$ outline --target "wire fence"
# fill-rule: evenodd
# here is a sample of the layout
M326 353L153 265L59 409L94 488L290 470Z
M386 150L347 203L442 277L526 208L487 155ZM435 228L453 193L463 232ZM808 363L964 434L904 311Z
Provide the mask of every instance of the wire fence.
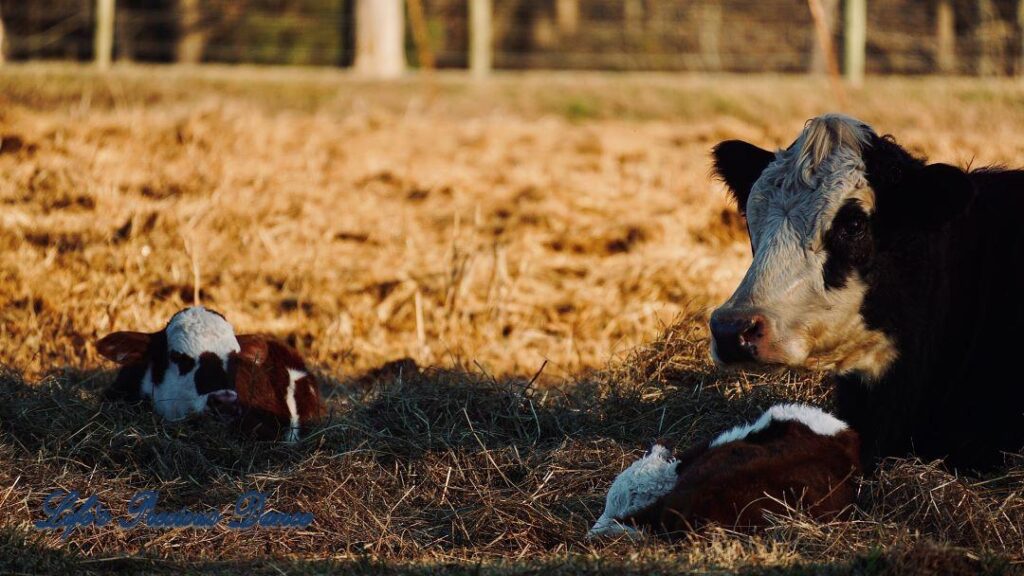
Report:
M564 69L759 72L795 72L824 69L824 57L818 47L807 0L493 0L492 46L495 69ZM355 49L354 0L116 0L114 59L144 62L206 62L330 66L351 66ZM869 73L899 74L950 73L989 75L1024 73L1024 0L877 0L868 3L866 66ZM96 0L0 0L7 60L61 59L86 60L93 58ZM427 50L439 68L467 67L471 28L466 0L416 0L421 16L408 9L406 41L408 63L416 67ZM842 0L822 0L836 47L844 44ZM426 36L413 34L418 23Z

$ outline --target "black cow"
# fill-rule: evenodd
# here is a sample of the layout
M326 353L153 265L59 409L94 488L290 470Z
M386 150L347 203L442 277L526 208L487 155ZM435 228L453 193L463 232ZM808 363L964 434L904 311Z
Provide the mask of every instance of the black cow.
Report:
M1024 328L1024 171L987 168L966 171L944 164L929 164L900 147L891 136L880 136L865 123L837 114L811 119L793 145L773 153L741 141L724 141L713 150L715 171L730 189L747 220L754 260L735 294L711 315L712 355L720 365L773 364L833 371L838 415L861 434L865 467L884 456L914 454L927 458L944 457L953 468L984 469L1002 462L1002 451L1019 451L1024 445L1024 379L1018 374L1016 330Z

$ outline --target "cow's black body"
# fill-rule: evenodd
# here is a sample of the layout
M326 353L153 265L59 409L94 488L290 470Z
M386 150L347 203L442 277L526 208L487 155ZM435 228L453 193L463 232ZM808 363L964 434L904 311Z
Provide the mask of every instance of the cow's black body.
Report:
M927 459L944 457L952 467L981 470L1002 462L1002 451L1019 451L1024 445L1024 382L1019 363L1024 354L1024 343L1017 332L1024 329L1024 171L985 169L971 172L959 186L970 186L972 200L961 213L937 226L907 226L883 219L874 223L876 250L866 281L869 287L861 312L867 324L893 338L900 356L881 378L872 382L855 375L836 376L838 414L861 434L865 467L873 465L879 457L914 454ZM888 141L872 148L884 159L865 154L869 181L878 195L879 215L906 212L889 210L885 204L928 195L911 194L900 175L921 163Z

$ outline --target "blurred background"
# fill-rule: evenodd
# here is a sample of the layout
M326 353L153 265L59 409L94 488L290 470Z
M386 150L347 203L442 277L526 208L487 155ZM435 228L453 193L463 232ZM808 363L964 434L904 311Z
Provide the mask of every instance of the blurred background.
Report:
M9 60L43 59L154 62L257 64L356 67L370 74L388 76L408 68L474 68L482 74L491 69L558 69L741 72L827 71L829 43L835 46L836 63L848 73L1010 75L1024 72L1024 1L1014 0L644 0L5 0L0 1L4 57Z

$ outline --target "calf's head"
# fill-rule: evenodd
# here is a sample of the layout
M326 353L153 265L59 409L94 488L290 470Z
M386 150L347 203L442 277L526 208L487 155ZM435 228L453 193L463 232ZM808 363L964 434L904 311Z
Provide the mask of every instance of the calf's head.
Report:
M232 327L221 314L202 307L190 307L180 311L173 316L164 329L154 333L132 332L115 332L97 342L98 353L122 366L116 385L125 396L151 398L155 411L168 420L182 420L190 414L203 411L210 394L234 395L233 386L229 377L230 365L240 348Z
M661 444L654 444L646 454L618 475L614 481L606 497L605 509L588 533L588 537L621 534L633 534L637 532L626 519L652 506L673 489L678 481L678 469L679 462L672 453L671 449Z
M754 261L732 296L711 315L712 355L718 364L777 364L795 367L860 373L879 378L898 356L893 336L866 321L862 312L867 294L876 287L873 275L879 261L891 256L891 248L909 235L932 234L967 208L974 190L964 171L944 164L926 164L897 145L891 137L880 137L867 124L843 115L831 114L811 119L789 148L772 152L741 141L722 141L713 151L715 173L725 182L746 220Z

